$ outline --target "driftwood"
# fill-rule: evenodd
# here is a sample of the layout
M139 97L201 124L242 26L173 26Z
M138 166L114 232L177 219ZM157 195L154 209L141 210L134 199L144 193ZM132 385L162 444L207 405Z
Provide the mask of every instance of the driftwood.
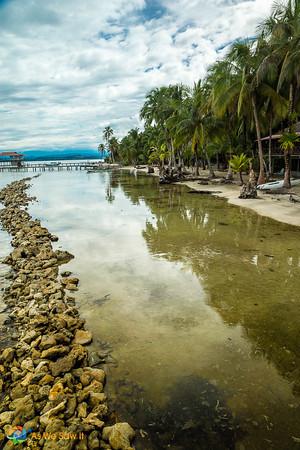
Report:
M162 184L170 184L176 182L181 181L183 177L182 172L180 169L177 169L173 167L170 168L168 167L166 168L162 168L160 171L160 178L159 183Z
M220 191L203 190L191 190L189 191L188 192L188 193L193 194L201 194L203 195L208 194L212 195L214 194L218 194L222 192Z

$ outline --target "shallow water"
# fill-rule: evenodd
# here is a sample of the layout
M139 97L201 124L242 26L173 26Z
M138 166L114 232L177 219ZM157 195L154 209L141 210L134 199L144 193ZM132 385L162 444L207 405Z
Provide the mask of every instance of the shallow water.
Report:
M34 180L31 193L40 199L30 209L52 232L60 237L58 244L73 253L76 258L64 267L78 275L81 281L77 299L81 312L94 336L93 349L109 354L105 368L109 373L108 391L119 420L129 420L138 430L137 449L266 449L287 450L299 448L300 434L300 315L299 300L300 250L299 229L264 218L244 209L227 205L225 200L189 193L187 188L180 186L158 187L156 179L143 176L135 177L123 172L87 174L83 172L51 172ZM0 184L4 184L16 174L3 174Z

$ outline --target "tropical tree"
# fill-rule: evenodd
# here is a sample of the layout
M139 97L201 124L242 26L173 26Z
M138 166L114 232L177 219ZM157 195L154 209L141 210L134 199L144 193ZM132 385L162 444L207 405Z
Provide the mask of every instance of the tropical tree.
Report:
M111 161L114 163L117 157L118 153L119 144L117 138L113 136L113 137L110 138L108 142L108 146L110 153L111 157Z
M242 172L247 170L249 167L251 161L252 160L243 153L239 155L233 155L229 162L230 166L232 169L234 173L239 173L241 184L245 184L244 183L242 175Z
M275 3L270 17L266 19L261 26L262 33L268 41L269 47L269 51L262 63L262 68L265 72L276 69L277 71L277 92L288 98L287 121L288 129L288 133L284 133L283 137L282 148L290 147L294 142L287 137L293 135L293 125L297 117L297 110L299 113L300 78L299 73L300 43L300 0L289 0L285 3ZM285 171L284 182L285 188L290 184L290 150L284 150L285 162Z
M280 146L284 153L285 164L285 168L284 179L283 187L289 189L291 186L290 176L291 176L290 162L290 158L291 154L295 147L296 143L300 141L300 137L293 131L291 132L287 132L283 133L280 139Z
M98 151L101 158L103 158L105 150L105 147L103 143L102 143L98 145Z
M169 167L176 167L176 159L174 141L174 135L171 130L170 119L177 115L181 104L184 100L187 94L187 88L181 84L153 89L146 95L146 100L141 110L140 117L145 121L145 125L158 127L164 136L164 141L167 147L169 154Z
M150 149L150 153L148 159L149 164L151 164L155 163L159 165L159 174L163 176L163 169L166 158L167 160L170 156L165 144L163 144L159 147L161 148L153 147Z
M112 128L110 126L106 126L103 131L103 137L106 142L107 147L109 150L109 142L114 133ZM113 157L113 155L111 155L112 162L114 162Z

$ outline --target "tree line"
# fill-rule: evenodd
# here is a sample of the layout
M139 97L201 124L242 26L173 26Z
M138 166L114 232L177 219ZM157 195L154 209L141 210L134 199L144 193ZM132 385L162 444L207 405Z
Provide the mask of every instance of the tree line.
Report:
M232 44L224 58L216 61L208 70L206 77L190 87L183 84L178 84L154 88L147 95L139 115L144 122L144 131L134 127L120 141L116 138L110 125L104 129L103 137L112 162L120 162L124 164L158 164L162 173L167 170L182 174L186 167L192 167L197 176L201 167L209 169L210 176L214 176L214 165L228 169L228 178L232 177L232 170L239 172L246 168L250 161L258 175L257 183L261 184L272 174L271 155L271 137L274 131L283 130L279 143L284 157L284 187L290 187L291 161L291 153L299 140L295 128L300 111L300 0L289 0L283 3L274 3L270 16L258 26L256 38L239 40ZM268 149L265 156L262 141L262 136L269 136ZM104 144L99 144L99 151L104 151Z

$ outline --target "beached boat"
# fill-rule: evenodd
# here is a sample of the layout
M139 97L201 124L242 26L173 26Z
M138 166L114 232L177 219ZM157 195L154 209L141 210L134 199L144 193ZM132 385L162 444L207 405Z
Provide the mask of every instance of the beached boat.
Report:
M283 187L283 180L278 180L276 181L263 184L257 186L257 189L262 190L272 190L279 189ZM296 180L291 180L291 186L294 187L292 186L300 185L300 179L294 179Z

